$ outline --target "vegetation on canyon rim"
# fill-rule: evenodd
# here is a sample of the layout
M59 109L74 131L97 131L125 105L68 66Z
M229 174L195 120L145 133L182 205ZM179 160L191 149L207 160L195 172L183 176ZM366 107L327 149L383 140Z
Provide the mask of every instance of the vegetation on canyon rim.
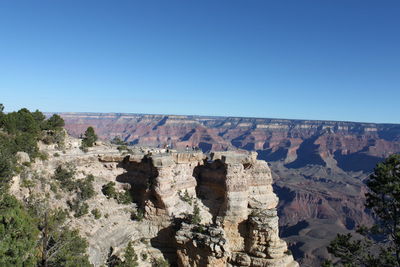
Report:
M62 147L64 122L60 116L54 115L48 119L39 111L31 112L25 108L15 112L4 114L2 104L0 110L0 221L0 235L2 241L0 245L0 266L91 266L86 254L87 242L80 237L77 230L69 229L64 223L68 215L67 211L50 209L46 200L32 197L22 203L8 193L9 181L14 173L21 172L24 166L17 163L16 153L20 151L28 153L31 159L40 158L45 159L47 155L42 155L39 151L37 143L40 140L46 143L53 143Z
M57 266L91 266L86 252L88 245L87 241L79 235L79 230L71 229L66 222L70 216L69 210L51 208L46 198L37 194L31 194L22 202L9 193L9 183L13 175L18 173L22 174L29 170L30 162L18 163L17 152L26 152L31 160L39 159L46 160L47 156L39 151L38 141L48 144L54 144L62 151L65 134L63 119L58 115L54 115L48 119L38 110L34 112L24 109L6 114L3 112L4 106L0 103L0 241L0 266L42 266L46 267ZM85 179L74 180L74 166L59 166L56 170L50 185L51 190L57 193L60 188L75 197L68 203L76 218L88 213L86 201L96 194L92 184L94 177L89 174ZM137 257L131 244L125 251L125 260L109 266L137 266ZM93 128L86 131L83 143L87 146L92 146L97 139ZM33 186L34 181L26 180L23 184L29 188ZM101 215L99 211L93 210L92 215L98 219Z

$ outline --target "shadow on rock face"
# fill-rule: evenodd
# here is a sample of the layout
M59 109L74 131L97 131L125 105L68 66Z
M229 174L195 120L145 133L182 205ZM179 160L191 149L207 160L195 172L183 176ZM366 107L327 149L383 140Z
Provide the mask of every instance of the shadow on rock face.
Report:
M285 165L285 167L290 168L299 168L304 167L309 164L317 165L326 166L325 162L318 153L319 144L315 144L315 142L319 137L319 135L315 135L307 139L302 142L299 148L296 152L297 156L297 158L295 161Z
M295 260L302 259L304 257L304 253L300 248L306 243L301 242L297 242L294 244L289 244L288 248L292 253Z
M303 220L292 226L287 227L283 227L280 229L281 235L282 238L294 235L298 235L300 231L308 227L309 225L309 223L304 220Z
M122 162L118 163L117 167L124 168L126 172L116 177L116 181L123 183L129 183L131 187L130 192L133 198L133 201L138 204L139 207L143 207L144 203L147 199L151 198L151 192L154 188L155 178L159 176L157 168L153 164L151 158L144 157L140 162L129 161L129 156L126 156ZM152 201L156 201L154 198Z
M160 250L162 253L165 259L169 262L170 266L177 266L177 253L176 255L177 248L175 239L176 229L174 225L170 225L169 227L161 229L157 234L157 236L151 239L150 240L151 246Z
M377 163L382 162L383 158L372 156L362 152L355 153L344 155L342 155L342 151L339 150L334 153L334 157L337 162L338 162L338 166L345 171L360 171L369 172L373 170Z
M225 211L225 202L226 184L225 184L227 172L227 166L221 160L216 160L211 163L205 162L205 164L198 166L194 168L193 175L196 179L197 183L196 188L196 195L209 210L213 217L214 222L217 216L221 216L221 212Z

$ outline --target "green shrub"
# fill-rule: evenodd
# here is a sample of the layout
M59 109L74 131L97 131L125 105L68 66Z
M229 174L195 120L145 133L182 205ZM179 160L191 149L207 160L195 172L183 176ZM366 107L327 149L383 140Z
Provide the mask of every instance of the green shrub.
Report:
M35 182L33 180L29 179L23 179L21 185L23 187L27 188L31 188L35 186Z
M111 143L116 145L123 146L125 145L126 147L127 143L122 140L119 136L115 136L111 141Z
M141 256L142 260L145 261L146 261L148 257L147 253L142 253Z
M190 204L191 206L192 204L193 197L190 196L187 190L186 189L184 193L182 196L181 192L179 192L179 196L181 200Z
M29 167L33 164L30 162L24 162L21 164L27 167Z
M97 209L93 209L91 212L95 219L100 219L101 217L101 212L96 208Z
M90 174L84 178L77 181L76 180L76 185L78 198L79 200L84 201L89 199L96 195L96 193L93 186L94 176Z
M201 222L200 209L196 201L193 208L193 213L191 214L185 214L185 219L187 222L188 223L193 224L197 224L198 226Z
M44 152L40 152L36 155L38 156L40 160L44 161L48 160L48 154Z
M67 203L71 210L74 211L74 217L78 217L77 218L82 216L88 214L89 210L89 208L88 204L84 202L80 202L79 200L75 199L71 200L73 201L67 201Z
M58 181L59 181L63 190L72 191L76 189L76 184L74 180L73 179L75 174L75 170L71 167L64 167L60 164L56 169L52 178Z
M133 199L131 194L129 190L125 190L122 192L117 192L115 188L115 182L110 182L102 186L102 191L105 196L109 199L111 198L115 199L118 203L119 204L129 204L133 202Z
M116 201L117 199L118 204L129 204L133 202L133 199L131 195L130 191L126 190L123 192L119 192L118 191Z
M115 199L117 196L117 192L114 186L115 186L115 182L110 182L102 186L102 192L108 199L113 198Z
M131 214L131 219L134 220L138 221L142 221L144 217L144 211L140 209L136 210L138 211L132 211Z

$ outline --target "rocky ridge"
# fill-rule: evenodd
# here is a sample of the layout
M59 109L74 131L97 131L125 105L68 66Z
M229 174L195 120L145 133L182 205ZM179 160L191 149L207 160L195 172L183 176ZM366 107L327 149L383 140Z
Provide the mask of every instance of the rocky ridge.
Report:
M89 173L95 176L94 188L98 195L88 201L89 209L99 209L103 215L99 220L87 215L78 218L70 217L68 224L77 229L89 240L89 260L96 266L102 266L111 250L117 256L129 241L134 241L134 246L138 255L149 255L145 257L139 257L140 266L151 266L151 260L163 257L180 266L298 266L289 252L285 242L280 239L278 233L278 219L275 208L278 201L272 190L272 178L270 169L265 162L256 159L257 153L240 152L230 152L216 153L209 157L200 151L178 151L159 149L133 149L127 154L121 153L113 146L100 142L86 153L79 149L81 140L67 137L65 149L61 151L54 146L40 145L41 152L48 154L48 160L36 160L29 168L34 171L30 177L26 178L27 172L14 177L10 191L24 201L33 193L44 193L53 207L66 208L66 200L71 197L65 193L56 193L51 190L51 178L54 171L60 164L70 164L76 167L76 179L81 179ZM111 181L117 182L117 190L129 189L136 202L131 204L119 204L113 199L109 199L101 193L102 186ZM196 223L187 220L194 211L194 206L198 207L201 221ZM32 188L23 187L23 181L29 178L41 181ZM142 211L144 216L143 220L132 220L132 214Z

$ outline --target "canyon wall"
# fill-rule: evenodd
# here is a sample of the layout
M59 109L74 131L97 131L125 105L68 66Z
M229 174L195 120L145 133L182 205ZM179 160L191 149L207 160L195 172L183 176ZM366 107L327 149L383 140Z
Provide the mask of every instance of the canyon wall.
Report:
M187 145L192 146L198 146L205 151L213 150L214 151L238 148L259 152L259 157L270 161L283 160L289 168L297 168L312 164L326 166L337 166L346 171L370 170L376 162L390 154L400 151L400 125L329 121L285 120L281 119L245 118L163 115L112 114L80 113L60 113L66 122L66 127L73 136L80 136L88 126L93 126L101 138L110 139L116 136L122 137L125 141L135 144L147 146L155 146L169 144L177 148L183 148Z

